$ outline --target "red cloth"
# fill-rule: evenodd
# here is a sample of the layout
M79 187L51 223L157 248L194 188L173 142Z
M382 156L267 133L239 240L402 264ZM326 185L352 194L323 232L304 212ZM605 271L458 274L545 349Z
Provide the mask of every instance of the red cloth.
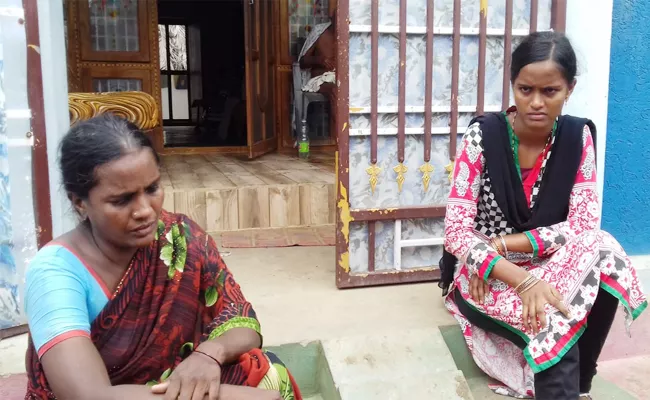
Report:
M228 323L230 327L246 326L259 328L254 310L242 293L219 254L213 239L191 220L184 216L163 212L159 226L159 238L149 246L136 252L132 266L126 273L122 288L108 303L91 326L91 337L105 364L112 384L145 384L151 381L158 381L167 369L176 367L191 351L188 343L197 346L208 339L210 333ZM241 357L239 363L224 366L221 383L257 387L269 369L269 361L258 348ZM31 339L26 358L28 380L26 399L54 399ZM166 256L171 267L164 262Z

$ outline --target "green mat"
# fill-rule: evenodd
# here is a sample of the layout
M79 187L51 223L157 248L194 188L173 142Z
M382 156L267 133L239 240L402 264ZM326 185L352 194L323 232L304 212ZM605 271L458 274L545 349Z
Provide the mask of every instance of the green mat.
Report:
M495 382L478 368L469 352L464 338L458 325L444 326L439 328L456 364L457 368L462 371L467 381L473 396L477 399L498 399L502 400L506 397L494 394L488 387L488 384ZM636 398L615 385L596 376L593 383L592 395L599 400L635 400Z

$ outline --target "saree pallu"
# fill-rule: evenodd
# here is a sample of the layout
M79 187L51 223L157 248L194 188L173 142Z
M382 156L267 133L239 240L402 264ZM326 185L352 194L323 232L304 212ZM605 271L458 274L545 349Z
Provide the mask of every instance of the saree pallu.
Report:
M131 384L153 384L165 380L177 365L185 359L200 343L220 336L230 329L246 327L260 332L260 326L253 309L223 261L212 238L186 216L162 212L154 242L148 247L138 250L125 274L122 286L91 324L91 338L104 362L112 385ZM286 400L301 400L300 392L290 373L275 355L255 349L240 357L238 362L224 366L221 378L222 384L240 385L278 390ZM54 399L38 357L30 340L26 359L28 382L26 399Z

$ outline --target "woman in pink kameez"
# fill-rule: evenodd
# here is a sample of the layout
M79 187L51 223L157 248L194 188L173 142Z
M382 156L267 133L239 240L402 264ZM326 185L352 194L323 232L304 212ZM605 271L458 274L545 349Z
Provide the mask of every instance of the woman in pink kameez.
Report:
M622 304L629 324L648 306L631 262L617 241L599 228L599 202L596 184L595 126L590 120L562 115L562 109L575 87L576 56L567 38L555 32L538 32L526 37L513 53L511 69L512 86L516 106L501 114L487 114L472 121L458 149L445 221L445 254L441 263L443 278L440 285L446 295L445 305L458 321L475 362L485 373L503 383L492 387L496 392L517 397L533 397L544 400L563 400L590 399L591 382L596 373L596 363L611 327L618 305Z

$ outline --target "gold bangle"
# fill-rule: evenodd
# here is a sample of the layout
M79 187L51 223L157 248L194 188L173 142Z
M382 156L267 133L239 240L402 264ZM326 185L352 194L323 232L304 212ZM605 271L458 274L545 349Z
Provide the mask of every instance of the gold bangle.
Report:
M508 258L509 253L504 237L501 235L498 236L503 247L504 255L504 257Z
M503 256L503 252L500 245L496 239L497 238L493 238L490 242L492 247L496 250L499 255Z
M528 282L517 290L517 293L521 295L521 293L525 292L529 287L533 284L534 280L529 280Z
M535 279L531 284L524 288L519 292L519 295L521 295L528 291L529 290L533 287L538 283L541 281L539 279Z
M534 276L529 274L526 278L517 285L514 289L517 293L519 293L521 288L527 286L531 281L535 279L535 277Z

